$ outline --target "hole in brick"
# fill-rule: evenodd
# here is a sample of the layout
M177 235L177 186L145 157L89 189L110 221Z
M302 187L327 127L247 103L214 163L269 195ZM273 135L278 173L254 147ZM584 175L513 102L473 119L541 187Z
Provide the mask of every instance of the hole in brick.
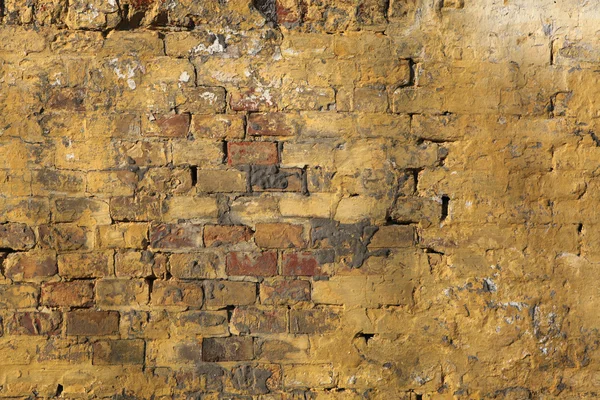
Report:
M62 384L58 384L57 386L55 398L56 397L62 396L61 395L63 391L63 386Z
M416 75L416 71L417 65L412 59L408 59L409 63L410 72L409 81L407 85L408 86L414 86L416 83L415 79Z
M579 223L577 227L577 231L579 235L580 234L582 233L583 225L582 223Z
M256 9L263 15L268 23L273 26L276 26L277 22L277 13L276 8L277 8L275 0L253 0L252 4L253 4Z
M153 284L156 279L157 281L157 277L151 276L153 277L148 277L145 279L148 285L149 294L150 293L152 293L153 289Z
M417 400L421 400L423 399L423 395L419 394L415 394L415 399Z
M369 333L365 333L361 332L356 335L357 338L364 338L366 344L369 344L369 341L375 337L375 334Z
M168 23L168 13L165 11L163 11L158 14L154 21L154 25L157 26L166 26Z
M193 166L190 168L191 172L191 178L192 186L196 186L197 182L197 174L198 168L197 166Z
M441 221L443 221L448 217L449 207L450 198L446 195L443 195L442 198L442 204Z

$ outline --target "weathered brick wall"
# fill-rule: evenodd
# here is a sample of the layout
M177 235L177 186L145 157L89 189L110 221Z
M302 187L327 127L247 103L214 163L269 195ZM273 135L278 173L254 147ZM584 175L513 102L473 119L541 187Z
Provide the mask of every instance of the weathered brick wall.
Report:
M227 399L293 400L544 399L596 398L600 378L598 273L600 258L598 195L600 88L598 26L600 6L588 0L255 0L0 0L0 398Z

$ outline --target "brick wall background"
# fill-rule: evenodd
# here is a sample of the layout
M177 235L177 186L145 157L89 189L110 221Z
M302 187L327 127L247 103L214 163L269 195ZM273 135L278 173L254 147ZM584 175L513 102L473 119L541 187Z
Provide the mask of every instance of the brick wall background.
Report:
M569 399L596 398L600 372L597 274L600 263L598 195L600 91L598 27L600 8L594 1L463 0L0 0L0 398L267 400Z

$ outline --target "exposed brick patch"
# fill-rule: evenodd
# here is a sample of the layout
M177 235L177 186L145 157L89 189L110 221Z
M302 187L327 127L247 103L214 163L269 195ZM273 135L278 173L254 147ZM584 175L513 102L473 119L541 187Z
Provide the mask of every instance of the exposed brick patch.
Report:
M226 271L228 275L266 276L272 276L277 274L277 253L272 251L251 253L233 252L227 255Z
M249 165L270 165L277 164L279 160L277 143L271 142L227 142L227 152L228 164L232 166Z

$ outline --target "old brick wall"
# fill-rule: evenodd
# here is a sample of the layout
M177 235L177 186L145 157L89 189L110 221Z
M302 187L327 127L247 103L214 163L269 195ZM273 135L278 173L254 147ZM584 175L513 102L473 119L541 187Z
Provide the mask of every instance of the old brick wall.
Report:
M564 399L596 398L600 380L598 271L600 267L599 198L600 135L599 4L583 0L245 0L0 0L0 398L271 400Z

